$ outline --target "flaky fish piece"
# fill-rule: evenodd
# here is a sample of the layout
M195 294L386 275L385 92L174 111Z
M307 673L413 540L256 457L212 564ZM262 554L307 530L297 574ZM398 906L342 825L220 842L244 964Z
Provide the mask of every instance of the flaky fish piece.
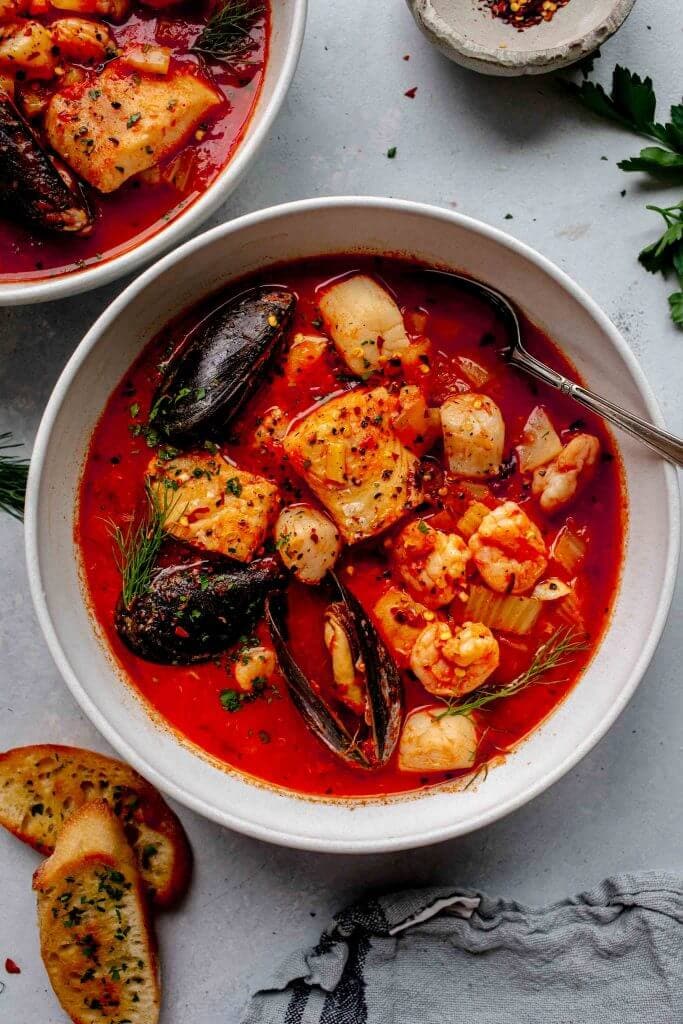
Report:
M398 401L384 386L369 390L356 389L322 404L305 417L292 425L284 439L284 448L292 464L332 516L344 539L350 543L378 534L421 503L422 497L418 471L419 461L401 442L395 433L392 421L398 407Z

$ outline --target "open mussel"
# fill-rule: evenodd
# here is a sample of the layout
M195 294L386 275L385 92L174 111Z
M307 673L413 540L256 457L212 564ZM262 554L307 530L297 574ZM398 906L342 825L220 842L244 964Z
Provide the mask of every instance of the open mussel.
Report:
M154 424L167 438L206 437L224 429L236 415L258 385L260 377L266 366L280 348L296 303L296 296L292 292L278 288L256 287L242 293L212 313L168 367L165 380L155 396L153 406L155 413Z
M402 696L401 680L397 666L359 601L330 573L326 584L335 596L325 610L325 641L331 658L335 697L340 707L335 709L323 699L319 688L313 684L292 654L289 643L287 591L274 590L266 600L266 617L280 666L294 703L311 731L339 757L356 766L372 769L386 764L394 751L400 732Z
M0 88L0 199L5 210L14 216L47 230L61 233L86 234L92 229L93 217L80 188L66 168L51 159L43 149L29 124L20 114L7 94Z
M187 664L204 661L227 649L252 630L262 614L265 598L270 589L281 584L283 579L282 571L274 559L266 558L247 565L242 565L223 560L198 559L190 564L158 569L145 593L134 599L128 608L120 601L116 614L116 628L122 639L133 652L144 659L165 664Z

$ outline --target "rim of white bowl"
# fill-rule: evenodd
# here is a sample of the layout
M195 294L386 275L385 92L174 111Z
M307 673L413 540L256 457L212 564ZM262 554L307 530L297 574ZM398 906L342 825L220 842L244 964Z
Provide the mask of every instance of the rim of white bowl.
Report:
M98 288L128 274L165 253L174 243L178 243L206 220L232 193L256 157L278 114L291 85L298 63L305 34L308 0L291 0L293 6L292 27L287 39L283 63L270 100L261 108L259 98L244 131L243 137L229 161L213 182L189 207L151 237L134 248L98 265L45 280L29 280L24 282L0 283L0 306L22 305L57 300Z
M512 44L505 47L484 45L467 34L467 25L461 26L445 20L431 5L431 0L418 0L414 4L408 0L411 13L436 44L480 65L483 71L489 65L512 71L534 66L547 72L576 61L596 49L619 30L633 10L636 0L614 0L610 11L604 13L599 24L586 32L576 34L571 40L549 46L540 46L526 49L521 45L517 48Z
M653 657L668 617L676 579L680 546L680 503L676 472L672 465L664 463L670 529L667 541L667 568L649 635L617 699L572 752L545 775L494 808L474 815L465 822L433 828L411 837L381 837L375 840L310 838L250 821L233 812L225 812L188 792L182 785L158 771L151 762L118 733L84 690L63 649L50 616L42 583L38 545L39 504L38 499L47 447L55 420L80 366L126 305L164 272L217 237L228 236L263 221L273 221L296 213L348 207L400 211L460 225L493 240L534 263L562 287L592 316L611 341L631 373L654 424L665 427L663 416L643 371L621 334L591 297L563 271L538 252L503 231L467 216L424 203L381 197L342 196L307 199L264 208L204 232L152 266L126 288L97 319L67 362L50 396L37 433L30 462L26 501L25 540L29 585L38 621L52 656L66 684L85 714L114 749L160 790L210 820L257 839L292 848L321 852L357 854L397 851L425 846L469 833L501 819L538 796L574 767L602 738L629 702Z

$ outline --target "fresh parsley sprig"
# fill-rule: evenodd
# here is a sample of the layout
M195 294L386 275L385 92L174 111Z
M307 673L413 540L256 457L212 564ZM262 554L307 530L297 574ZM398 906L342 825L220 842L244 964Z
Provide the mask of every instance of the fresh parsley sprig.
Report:
M460 701L446 701L446 709L434 717L438 719L449 716L465 715L485 707L491 703L521 692L552 671L566 666L574 655L587 649L585 636L572 627L557 629L547 641L538 647L529 667L509 683L501 687L486 687L474 692L467 699ZM556 683L564 680L552 680Z
M5 453L21 446L17 443L13 442L11 432L0 433L0 509L17 519L23 519L25 496L29 465L28 460Z
M642 172L670 184L683 183L683 104L672 104L669 122L662 124L656 121L656 96L651 78L643 78L618 64L614 69L610 94L599 84L586 79L581 84L565 82L566 87L589 109L631 131L660 144L641 149L638 155L618 162L620 169L629 172ZM638 259L648 271L666 276L672 271L677 277L681 290L672 294L669 299L672 320L678 327L683 327L683 202L668 207L648 206L647 208L660 214L666 222L666 229L660 238L641 251Z
M679 327L683 327L683 202L664 208L648 204L647 209L658 213L665 219L666 229L659 239L641 251L639 259L644 268L652 273L662 273L665 277L672 269L676 275L681 290L670 295L669 302L672 319Z
M639 155L619 162L618 166L625 171L643 171L666 180L683 181L683 105L672 105L670 122L661 124L656 121L656 96L651 78L643 78L618 64L613 73L611 94L607 94L601 84L588 80L581 83L565 82L567 88L590 110L637 134L657 142L660 146L643 148Z
M192 50L210 57L230 61L243 59L256 45L252 32L256 22L265 12L265 6L257 0L219 0L209 21L193 45Z

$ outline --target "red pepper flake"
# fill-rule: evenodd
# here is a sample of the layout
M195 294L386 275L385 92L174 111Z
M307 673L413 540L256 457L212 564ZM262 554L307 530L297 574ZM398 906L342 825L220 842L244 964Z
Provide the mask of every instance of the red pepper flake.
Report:
M410 56L411 55L407 54L403 56L403 60L405 61L409 61L410 60Z
M189 524L196 522L197 520L210 513L210 509L207 505L207 507L199 507L195 509L191 512L187 514L187 520Z
M5 969L8 974L15 975L21 974L21 970L14 960L7 958L5 961Z
M405 97L413 99L415 97L417 90L417 86L411 88L404 93Z
M179 637L185 639L190 637L190 633L181 626L177 625L174 629L175 635Z
M497 17L517 28L520 31L529 27L538 25L543 21L550 22L559 8L566 6L569 0L483 0L490 9L493 17Z

